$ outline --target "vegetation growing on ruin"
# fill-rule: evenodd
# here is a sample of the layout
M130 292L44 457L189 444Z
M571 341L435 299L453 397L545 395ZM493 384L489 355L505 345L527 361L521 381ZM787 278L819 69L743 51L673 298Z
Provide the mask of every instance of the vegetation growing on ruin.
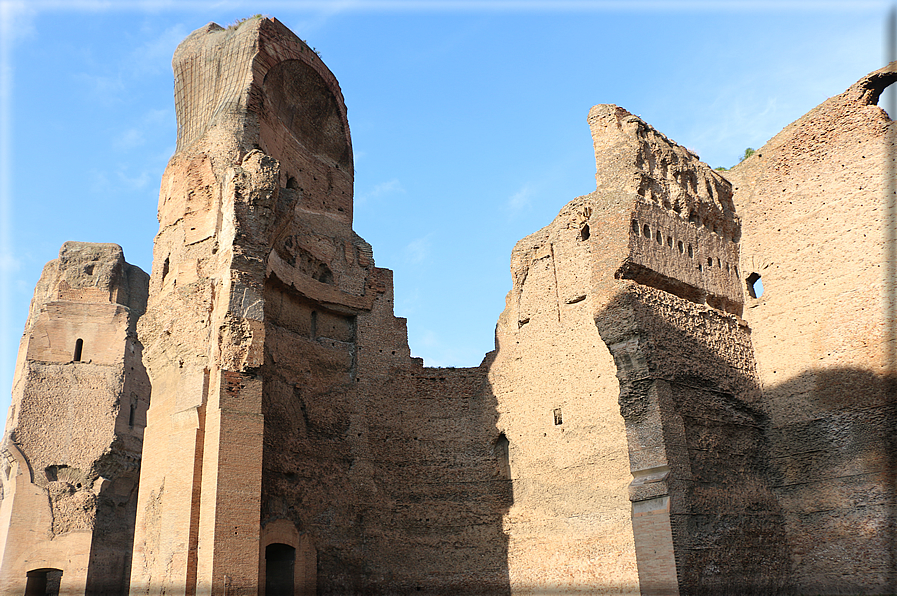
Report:
M746 148L742 157L739 161L739 163L743 162L744 160L753 155L757 151L754 149L749 147ZM720 167L713 168L717 171L727 171L732 168L728 168L720 166ZM731 166L734 167L736 166Z
M267 15L265 15L259 13L242 19L239 19L233 23L228 26L228 29L231 30L236 29L245 22L252 20L264 18Z

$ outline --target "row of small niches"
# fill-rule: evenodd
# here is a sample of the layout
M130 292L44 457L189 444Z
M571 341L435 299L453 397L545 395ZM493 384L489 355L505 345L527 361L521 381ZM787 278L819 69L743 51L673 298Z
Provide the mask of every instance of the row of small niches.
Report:
M648 224L644 224L641 228L637 220L632 220L631 225L633 233L637 236L643 236L648 240L652 239L652 233ZM655 231L653 237L662 247L664 244L663 234L659 231ZM733 269L736 276L738 275L738 271L737 266L730 267L729 263L725 262L725 269L727 273L732 273ZM679 253L684 255L686 248L682 241L678 241L677 246ZM688 258L694 258L694 249L692 245L688 243L687 250ZM666 246L671 249L673 248L673 240L672 236L666 236ZM707 267L714 267L714 261L713 257L707 257ZM716 260L716 266L722 269L722 263L718 257ZM699 263L697 268L703 271L703 265Z

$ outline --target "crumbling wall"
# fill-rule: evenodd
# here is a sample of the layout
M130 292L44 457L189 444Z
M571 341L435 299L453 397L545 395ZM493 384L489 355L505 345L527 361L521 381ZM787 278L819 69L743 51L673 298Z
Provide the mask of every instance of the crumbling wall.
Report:
M539 594L549 590L597 593L638 593L639 587L626 486L630 480L624 425L617 404L618 389L612 358L598 333L592 317L593 299L591 275L595 236L598 231L591 197L580 197L566 206L552 224L518 242L511 256L512 287L496 330L496 353L488 375L498 403L502 448L507 452L513 502L505 518L510 583L514 593Z
M118 245L69 242L63 245L58 259L48 263L38 284L20 348L11 405L2 450L3 458L0 551L0 593L23 593L27 572L38 569L62 570L60 589L67 593L126 594L133 538L138 474L149 388L141 360L141 346L135 335L136 322L146 306L148 276L126 262Z
M589 118L596 154L598 189L591 195L593 252L591 285L595 323L614 360L620 387L619 406L625 422L632 478L629 491L640 587L643 594L774 593L785 585L787 561L779 507L771 488L766 429L747 325L739 317L742 307L738 270L741 224L734 211L731 184L691 154L621 108L603 105L592 108Z
M173 590L189 593L254 593L268 582L293 582L295 593L370 593L410 590L447 594L457 591L507 591L506 542L501 523L508 482L497 470L491 442L497 437L494 406L482 368L432 372L410 357L404 321L393 316L391 272L375 267L371 247L352 231L352 155L345 107L336 80L317 55L276 20L258 18L226 30L212 24L189 35L175 53L178 148L163 175L149 308L140 328L153 389L146 441L158 447L147 452L142 473L132 592L156 594Z
M735 187L735 201L744 220L741 277L746 286L745 320L750 324L765 407L770 419L777 493L784 509L792 560L791 577L797 590L808 593L891 593L896 589L894 525L895 496L893 483L895 418L892 369L894 350L887 300L894 295L893 280L887 280L888 249L888 188L892 192L895 123L876 104L883 89L897 78L894 64L865 76L840 95L832 97L789 126L727 174ZM758 276L762 282L762 295L750 285Z
M266 285L265 450L262 505L263 543L266 530L285 519L313 539L306 555L316 569L318 594L417 592L434 594L507 592L507 541L502 529L502 513L507 510L508 478L501 475L494 454L495 402L485 381L486 369L427 369L409 355L404 320L393 317L391 273L378 269L372 287L380 289L369 312L312 301L298 292L300 281L289 289L272 277Z
M211 23L188 36L174 55L177 150L163 174L148 303L146 274L126 264L118 246L67 243L39 281L19 355L0 476L0 592L17 593L56 583L64 593L255 594L292 584L294 594L621 593L666 594L893 593L894 411L886 298L884 214L894 124L873 104L896 75L893 67L871 74L789 127L725 177L617 105L594 106L589 115L597 164L597 190L566 205L552 224L520 241L511 255L512 288L496 330L496 349L475 369L431 369L410 355L404 319L394 317L391 271L374 266L372 248L352 230L353 162L346 110L338 84L316 53L274 19L254 18L226 29Z

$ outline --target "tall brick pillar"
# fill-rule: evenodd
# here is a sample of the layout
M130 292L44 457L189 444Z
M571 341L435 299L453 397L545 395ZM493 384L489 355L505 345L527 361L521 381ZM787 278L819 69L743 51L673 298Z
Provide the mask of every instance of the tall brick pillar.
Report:
M147 445L142 467L131 591L144 594L256 594L259 574L264 424L265 287L271 250L294 210L315 211L345 226L351 226L352 160L345 106L336 80L314 51L276 20L257 17L225 29L213 23L192 33L177 49L173 61L178 128L177 151L168 164L161 185L149 305L138 331L146 346L145 360L153 388L148 420Z

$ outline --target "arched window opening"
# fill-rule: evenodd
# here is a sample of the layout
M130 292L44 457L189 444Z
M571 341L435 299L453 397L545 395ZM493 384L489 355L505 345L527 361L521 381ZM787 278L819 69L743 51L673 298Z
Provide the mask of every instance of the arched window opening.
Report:
M590 236L590 229L588 224L585 224L582 228L580 232L580 239L583 241L588 240Z
M296 548L288 545L279 543L273 543L265 547L265 596L294 596L295 577L294 573Z
M76 341L73 356L73 362L80 362L82 357L83 345L83 339L79 338Z
M746 280L748 292L751 297L755 299L759 298L763 295L764 291L763 285L761 280L761 276L757 273L753 271Z
M892 85L897 81L897 74L892 71L880 72L870 77L867 83L862 96L860 98L860 102L866 105L878 105L884 109L888 114L891 120L895 120L895 114L892 113L895 109L894 101L895 97L895 89Z
M28 571L26 575L26 583L25 596L59 596L61 579L64 571L52 568L42 568Z
M135 422L136 408L136 403L132 402L130 405L129 420L129 428L133 428Z

